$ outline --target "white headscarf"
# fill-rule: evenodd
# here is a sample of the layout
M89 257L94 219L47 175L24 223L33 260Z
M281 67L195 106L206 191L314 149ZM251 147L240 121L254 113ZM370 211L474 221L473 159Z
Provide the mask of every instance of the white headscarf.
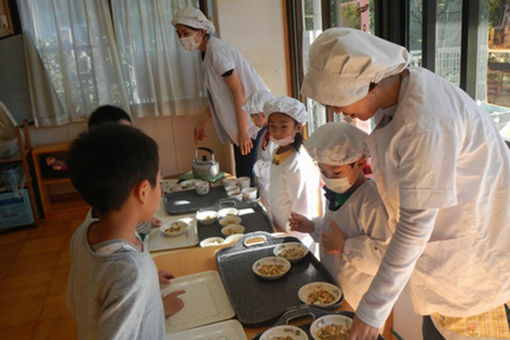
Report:
M367 145L365 143L365 139L368 135L358 128L350 124L341 122L333 122L322 125L315 130L305 143L306 148L310 156L317 162L338 166L353 163L363 157L368 157L369 154Z
M215 26L199 9L190 7L186 7L179 10L174 16L172 23L173 26L180 24L191 27L197 29L205 29L206 33L212 35L215 31Z
M274 96L270 91L261 90L250 94L241 108L249 114L255 114L263 112L264 103L270 99L274 98Z
M283 113L291 117L299 123L305 125L309 119L309 115L304 104L296 99L289 97L279 97L268 100L264 104L263 111L267 118L273 113L280 112L278 113Z
M318 102L325 105L341 107L349 105L365 97L368 93L370 83L378 83L383 79L401 72L407 67L410 59L409 53L404 47L400 46L359 30L347 28L332 28L321 33L309 48L309 62L307 72L302 85L301 94Z

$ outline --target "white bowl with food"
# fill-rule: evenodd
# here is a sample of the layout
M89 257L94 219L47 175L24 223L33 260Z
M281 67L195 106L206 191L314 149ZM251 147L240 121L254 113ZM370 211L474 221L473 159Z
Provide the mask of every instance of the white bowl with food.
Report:
M227 236L224 243L229 244L234 243L240 240L243 236L243 234L234 234Z
M219 220L220 225L221 225L224 227L231 224L241 224L239 223L243 220L240 217L236 216L225 216Z
M224 244L224 239L220 237L211 237L203 240L199 243L200 247L204 247L215 246Z
M330 339L347 340L348 338L352 323L352 319L344 315L340 315L330 314L331 315L326 315L314 320L310 327L310 333L313 339L318 340L326 340Z
M306 304L312 305L316 305L322 307L326 307L331 306L339 302L342 296L341 290L335 285L328 282L311 282L301 287L298 292L298 296L301 301Z
M285 258L291 262L296 262L304 258L309 252L308 248L299 242L286 242L280 244L273 249L273 253L277 256L281 256L281 257Z
M255 274L265 279L271 280L281 278L289 271L291 267L291 263L287 260L281 257L275 256L271 256L269 257L265 257L258 260L253 264L252 269Z
M245 230L245 227L239 224L230 224L228 225L227 225L221 229L221 233L225 236L230 236L236 234L243 234Z
M181 182L178 183L182 188L186 190L189 189L194 189L197 182L202 181L198 179L188 179L190 180L185 180Z
M161 225L160 229L162 233L166 236L173 237L181 235L185 233L188 226L187 222L181 221L175 221L171 222L168 222Z
M196 214L196 219L199 223L203 224L208 225L212 224L216 222L218 218L218 212L214 210L198 210Z
M239 210L235 208L229 207L228 208L224 208L219 210L218 213L220 218L224 218L230 216L238 216L239 214Z
M285 339L300 340L307 340L309 339L305 331L298 327L289 325L283 325L279 326L275 326L267 330L261 335L259 339L262 340Z

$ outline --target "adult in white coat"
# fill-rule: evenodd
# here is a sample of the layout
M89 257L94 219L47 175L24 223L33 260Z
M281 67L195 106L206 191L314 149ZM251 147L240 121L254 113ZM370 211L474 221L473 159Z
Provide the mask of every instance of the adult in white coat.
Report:
M267 126L267 119L264 114L263 109L264 103L270 99L274 99L274 95L268 91L258 91L249 95L242 107L252 118L257 127L261 128L261 137L256 146L256 160L254 164L254 179L259 191L259 196L262 203L269 212L269 199L270 195L269 190L270 174L270 170L274 152L278 146L269 139L269 132Z
M315 241L320 244L320 260L341 288L346 300L352 308L356 308L363 295L367 290L378 269L387 246L393 234L388 225L388 218L382 201L379 196L375 182L366 178L362 170L367 164L368 151L365 141L367 134L349 123L326 123L316 130L305 143L306 147L312 159L318 163L328 202L328 206L324 216L311 220L293 212L289 222L292 230L310 233Z
M288 222L292 211L296 212L309 218L321 216L322 202L320 191L320 173L303 146L303 139L300 131L308 120L308 114L303 104L294 98L286 97L280 97L266 101L263 108L268 120L271 141L279 147L275 150L270 170L270 210L275 226L278 231L291 233L300 239L312 252L316 254L316 244L308 233L291 232Z
M234 152L236 167L236 175L253 177L253 164L255 160L256 153L253 147L256 143L257 134L259 129L242 108L243 103L248 95L259 90L269 90L262 79L241 53L225 42L213 36L216 27L211 23L199 9L189 7L179 10L175 15L172 22L183 46L189 51L198 50L202 53L205 86L207 90L209 102L209 110L198 120L194 130L194 138L196 143L205 137L205 125L211 116L219 138L222 143L231 142L234 146Z
M472 330L483 337L510 336L505 310L510 298L510 153L487 114L481 110L469 96L456 86L424 69L408 67L409 55L404 48L360 31L342 28L325 30L309 48L309 66L302 88L302 94L347 115L364 120L374 117L378 123L368 140L376 183L390 218L390 225L396 229L376 276L357 309L349 339L374 339L400 293L408 281L415 311L425 316L423 329L425 338L467 338ZM503 326L502 330L484 326L494 316Z

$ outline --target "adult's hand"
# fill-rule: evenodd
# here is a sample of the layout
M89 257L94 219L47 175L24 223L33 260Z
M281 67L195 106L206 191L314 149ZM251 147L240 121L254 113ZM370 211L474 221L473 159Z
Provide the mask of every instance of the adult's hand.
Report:
M239 133L238 140L238 144L240 148L241 153L243 156L249 154L252 148L253 148L253 144L249 135L247 131L242 131L240 132Z
M211 117L211 113L208 109L197 121L194 128L194 140L195 144L198 144L198 142L203 140L207 136L205 132L205 125Z
M353 321L349 335L349 340L377 340L379 333L378 329L367 324L362 321L355 315Z

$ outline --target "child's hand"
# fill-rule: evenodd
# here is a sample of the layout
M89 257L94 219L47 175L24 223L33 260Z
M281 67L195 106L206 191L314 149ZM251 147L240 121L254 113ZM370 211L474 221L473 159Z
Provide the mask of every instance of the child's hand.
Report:
M160 284L169 284L171 279L175 277L172 273L165 271L158 271L158 275Z
M326 254L341 254L343 251L345 240L344 236L342 232L334 221L331 221L330 224L332 231L331 233L327 232L322 232L322 245L324 246Z
M310 233L314 231L315 227L314 223L308 219L304 216L296 213L295 212L291 212L290 218L289 220L289 224L291 231L296 231L304 233Z
M173 292L166 295L166 296L162 297L164 310L165 318L169 317L173 315L183 308L184 304L184 302L178 296L186 292L184 291L186 290L180 290Z
M161 227L161 225L162 221L155 217L152 217L150 221L151 221L151 227L153 228L157 228Z

